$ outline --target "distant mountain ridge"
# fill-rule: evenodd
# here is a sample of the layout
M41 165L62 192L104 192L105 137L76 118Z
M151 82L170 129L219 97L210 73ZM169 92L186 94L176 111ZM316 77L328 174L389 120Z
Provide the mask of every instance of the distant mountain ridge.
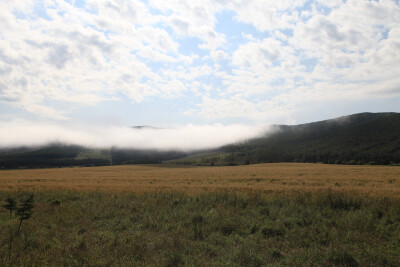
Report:
M79 146L54 144L38 148L15 148L0 151L0 168L32 168L78 166L91 166L117 164L142 164L167 162L173 164L198 165L234 165L273 162L318 162L334 164L400 164L400 113L360 113L333 119L297 125L277 125L278 131L240 143L232 144L208 151L194 151L190 153L173 150L166 151L112 148L104 149L92 149ZM133 126L137 129L158 129L150 126Z
M140 130L145 129L161 129L161 128L145 125L140 125L138 126L132 126L131 128Z
M333 119L297 125L277 125L279 130L271 134L241 143L224 146L214 153L206 156L186 158L176 161L184 164L207 165L230 165L275 162L320 162L334 164L400 164L400 113L360 113Z
M176 151L167 151L147 150L114 148L102 149L96 149L73 145L53 144L46 145L48 146L37 148L18 148L0 152L0 169L33 168L69 167L76 166L98 166L122 164L153 164L160 163L165 160L181 158L187 156L187 153Z

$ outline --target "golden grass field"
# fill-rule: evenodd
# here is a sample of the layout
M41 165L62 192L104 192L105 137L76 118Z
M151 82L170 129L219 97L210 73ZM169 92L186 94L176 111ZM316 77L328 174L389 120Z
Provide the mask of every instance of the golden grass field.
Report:
M0 191L9 191L28 190L32 191L61 190L69 190L90 191L94 190L114 192L129 191L138 193L164 190L181 191L192 193L198 193L207 191L262 192L285 192L300 191L311 192L327 190L350 192L374 196L388 196L395 197L400 196L400 168L393 166L363 166L287 163L280 163L276 164L260 164L243 166L209 167L188 167L157 165L127 165L96 167L13 170L0 170Z

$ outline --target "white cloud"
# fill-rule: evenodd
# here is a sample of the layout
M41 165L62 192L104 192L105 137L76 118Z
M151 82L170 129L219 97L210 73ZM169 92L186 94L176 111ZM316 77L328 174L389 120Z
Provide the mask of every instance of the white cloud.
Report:
M227 6L236 12L238 21L251 24L260 31L265 31L283 28L291 28L291 25L298 20L298 13L296 10L297 7L302 7L306 0L292 1L274 1L266 3L265 1L259 0L243 0L241 1L234 1L229 3Z
M187 151L196 149L209 149L259 136L277 129L272 127L262 126L231 125L225 126L220 124L204 125L193 125L191 124L175 128L163 129L138 129L118 127L78 126L73 126L69 125L69 127L53 124L33 123L29 121L17 120L9 122L0 122L0 147L39 146L57 142L58 143L80 145L88 147L112 147L142 149L152 149L165 150L174 149Z
M279 42L275 40L271 39L264 39L263 42L258 42L256 43L252 42L241 46L233 55L233 64L240 67L255 69L262 68L260 69L268 68L275 62L279 61L281 57L281 46Z
M211 51L210 56L211 54L211 58L216 62L218 62L229 58L229 57L228 53L225 52L221 50L216 50L218 51Z
M191 1L88 0L82 9L66 1L25 1L17 0L0 2L0 100L2 104L29 112L38 116L65 120L80 107L96 107L106 100L129 98L134 104L149 99L157 104L157 99L164 98L179 105L183 98L193 98L193 105L187 113L204 120L221 120L238 117L260 122L267 117L293 113L305 106L312 106L321 101L338 101L342 99L359 98L372 99L377 95L388 98L398 94L400 71L400 8L398 2L389 0L371 1L348 0L284 1L241 0ZM233 22L231 28L219 20L228 16Z
M139 1L86 1L86 7L98 13L93 13L77 8L63 1L50 2L43 3L51 20L33 17L35 11L34 5L21 7L22 2L17 2L12 5L3 3L0 22L5 26L0 34L0 73L4 74L0 99L4 101L12 101L26 110L40 116L64 119L66 112L59 116L47 114L43 101L47 99L67 101L82 105L94 104L104 100L115 92L122 92L135 101L141 101L151 95L169 95L173 90L171 86L163 87L158 85L167 79L153 72L143 60L163 62L188 62L196 57L180 56L177 42L163 29L154 27L153 23L160 21L158 16L150 16L146 5ZM19 12L24 15L18 17Z
M374 94L386 98L399 95L400 84L396 77L400 77L398 52L399 46L397 29L399 24L399 6L392 1L348 1L344 3L339 2L325 4L333 10L326 13L315 10L309 13L311 17L302 23L298 18L296 23L288 19L286 24L282 21L278 22L257 20L259 24L251 22L257 18L256 10L244 11L239 16L239 20L251 23L261 31L273 30L290 24L293 36L274 31L273 37L265 38L261 41L251 41L241 46L233 53L232 64L239 69L221 76L226 89L221 95L225 98L204 99L199 106L198 112L208 119L218 119L230 117L250 117L255 120L292 113L305 107L323 102L328 102L352 99L371 99ZM283 9L278 9L273 5L268 6L269 14L277 14L286 10L291 14L294 7L287 3L283 3ZM257 6L253 1L249 6L253 8Z
M92 9L97 10L99 14L109 18L115 18L127 20L133 23L137 24L141 24L145 22L148 15L148 10L146 6L143 2L135 0L85 0L87 6Z
M66 120L67 118L64 113L55 109L51 107L40 105L32 104L34 105L28 105L25 107L27 111L31 112L32 113L37 114L43 117L48 118L60 120ZM10 131L6 131L8 132L9 135L10 133ZM6 133L5 129L4 130Z
M208 97L203 97L203 102L197 106L201 109L197 110L188 111L188 114L198 113L202 117L208 120L214 120L229 117L243 118L244 117L251 117L256 119L260 116L260 112L254 102L250 102L240 97L225 98L215 99Z
M140 39L145 43L146 47L153 47L158 50L168 53L169 52L173 52L173 53L178 51L178 45L165 30L152 27L147 25L141 28L134 32L137 36L140 36Z
M164 12L164 15L171 11L172 15L166 15L163 21L173 29L175 33L182 37L189 36L198 38L204 42L198 48L205 49L215 50L226 42L225 36L222 34L215 31L215 26L216 20L214 15L219 9L210 1L204 1L200 2L191 0L192 1L183 1L174 0L172 1L149 1L151 6Z

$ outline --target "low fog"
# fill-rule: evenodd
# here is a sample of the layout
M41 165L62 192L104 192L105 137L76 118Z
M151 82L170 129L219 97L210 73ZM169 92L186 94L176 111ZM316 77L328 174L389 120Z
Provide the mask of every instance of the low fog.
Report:
M67 126L44 123L34 123L26 121L11 121L13 122L0 123L0 148L9 148L26 146L31 147L42 146L53 143L59 143L69 145L78 145L93 148L103 148L110 147L142 149L173 150L189 151L214 148L233 143L260 136L276 129L271 126L221 125L222 124L202 125L187 125L179 127L163 129L149 128L140 128L112 126Z

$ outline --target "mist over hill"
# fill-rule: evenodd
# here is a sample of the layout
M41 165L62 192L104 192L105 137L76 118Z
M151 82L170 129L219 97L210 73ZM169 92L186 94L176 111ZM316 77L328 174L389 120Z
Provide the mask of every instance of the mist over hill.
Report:
M276 162L318 162L334 164L400 164L400 113L361 113L328 120L291 126L285 125L278 125L279 130L266 136L249 140L245 142L223 146L215 153L208 155L192 156L188 158L179 160L174 162L178 163L200 165L231 165Z
M263 135L243 141L215 148L193 149L159 149L153 148L149 149L126 147L95 148L81 145L68 145L61 143L54 143L41 146L10 147L0 150L0 168L29 168L106 165L119 164L143 164L167 162L174 164L197 165L231 165L250 164L270 162L318 162L334 164L400 164L400 113L361 113L334 119L298 125L278 125L266 128ZM159 131L159 129L148 126L134 126L134 130Z

